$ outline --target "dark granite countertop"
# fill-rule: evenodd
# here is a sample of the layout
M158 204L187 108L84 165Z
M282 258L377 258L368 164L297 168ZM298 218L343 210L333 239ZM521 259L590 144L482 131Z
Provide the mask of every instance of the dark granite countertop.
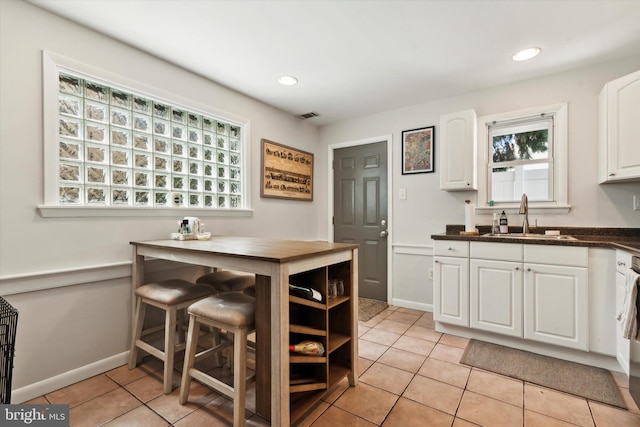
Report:
M479 235L460 234L464 229L464 225L446 225L446 233L432 235L431 239L438 240L479 241L510 243L522 243L567 246L578 246L601 247L626 250L637 256L640 256L640 228L581 227L532 227L529 233L544 234L548 230L558 230L561 235L567 235L576 239L574 240L565 239L543 238L538 239L530 237L523 238L513 237L485 236L491 232L491 226L478 226ZM509 233L522 233L522 227L509 227Z

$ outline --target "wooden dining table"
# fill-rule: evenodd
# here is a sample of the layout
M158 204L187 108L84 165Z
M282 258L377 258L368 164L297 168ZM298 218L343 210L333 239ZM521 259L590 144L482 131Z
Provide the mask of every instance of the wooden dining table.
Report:
M202 266L253 273L256 277L256 413L271 421L272 426L291 425L289 353L289 277L293 275L340 263L349 265L349 271L351 284L349 305L351 313L349 330L350 336L350 364L347 376L351 386L357 385L358 335L357 331L358 245L352 244L314 241L283 240L264 238L225 236L214 236L208 240L159 240L130 242L133 246L133 267L132 284L134 288L144 283L145 259L161 259Z

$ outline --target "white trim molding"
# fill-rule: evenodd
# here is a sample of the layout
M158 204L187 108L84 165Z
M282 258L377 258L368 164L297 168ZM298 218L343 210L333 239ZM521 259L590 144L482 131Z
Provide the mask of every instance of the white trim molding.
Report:
M76 285L109 280L131 277L132 271L132 261L126 261L124 262L88 266L77 268L64 269L34 272L26 274L13 275L0 277L0 295L11 295Z
M119 367L128 363L129 355L129 351L127 351L95 362L67 372L62 373L53 377L13 390L11 397L12 403L16 404L25 402L59 389Z
M43 205L36 207L43 218L98 217L160 217L195 216L199 218L216 217L251 217L253 214L253 210L247 209L215 209L193 208L180 208L170 207L166 208L150 207L136 207L132 206L126 207L94 206L72 206L50 205Z
M561 214L568 213L571 207L568 202L568 103L559 103L550 105L479 117L477 122L478 130L477 160L478 180L477 205L476 212L484 214L489 214L497 211L519 209L519 203L504 203L491 207L487 198L487 189L490 184L490 180L487 169L489 152L488 147L488 131L487 124L496 121L502 121L546 113L555 113L554 129L553 166L554 200L550 202L529 201L530 212Z

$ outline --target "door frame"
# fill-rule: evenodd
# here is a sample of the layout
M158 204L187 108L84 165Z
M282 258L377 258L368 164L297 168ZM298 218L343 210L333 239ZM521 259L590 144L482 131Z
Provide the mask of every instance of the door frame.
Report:
M328 145L327 165L328 189L328 210L327 214L328 234L328 242L334 242L334 226L333 222L334 208L334 175L333 170L334 150L344 148L382 142L386 142L387 146L387 221L388 223L387 230L389 234L387 240L387 303L393 300L392 295L392 284L393 272L392 267L393 243L394 235L392 227L393 225L393 201L393 179L393 150L392 143L393 139L391 134L381 136L332 144Z

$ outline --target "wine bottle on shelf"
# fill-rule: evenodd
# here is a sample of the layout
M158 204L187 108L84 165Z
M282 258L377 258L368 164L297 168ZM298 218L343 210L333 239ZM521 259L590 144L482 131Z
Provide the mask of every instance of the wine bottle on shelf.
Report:
M324 348L322 343L314 341L304 341L297 344L288 346L290 351L306 355L322 357L324 354Z
M289 290L290 294L296 296L313 301L321 303L322 301L322 294L318 291L312 288L308 287L300 286L289 284Z

